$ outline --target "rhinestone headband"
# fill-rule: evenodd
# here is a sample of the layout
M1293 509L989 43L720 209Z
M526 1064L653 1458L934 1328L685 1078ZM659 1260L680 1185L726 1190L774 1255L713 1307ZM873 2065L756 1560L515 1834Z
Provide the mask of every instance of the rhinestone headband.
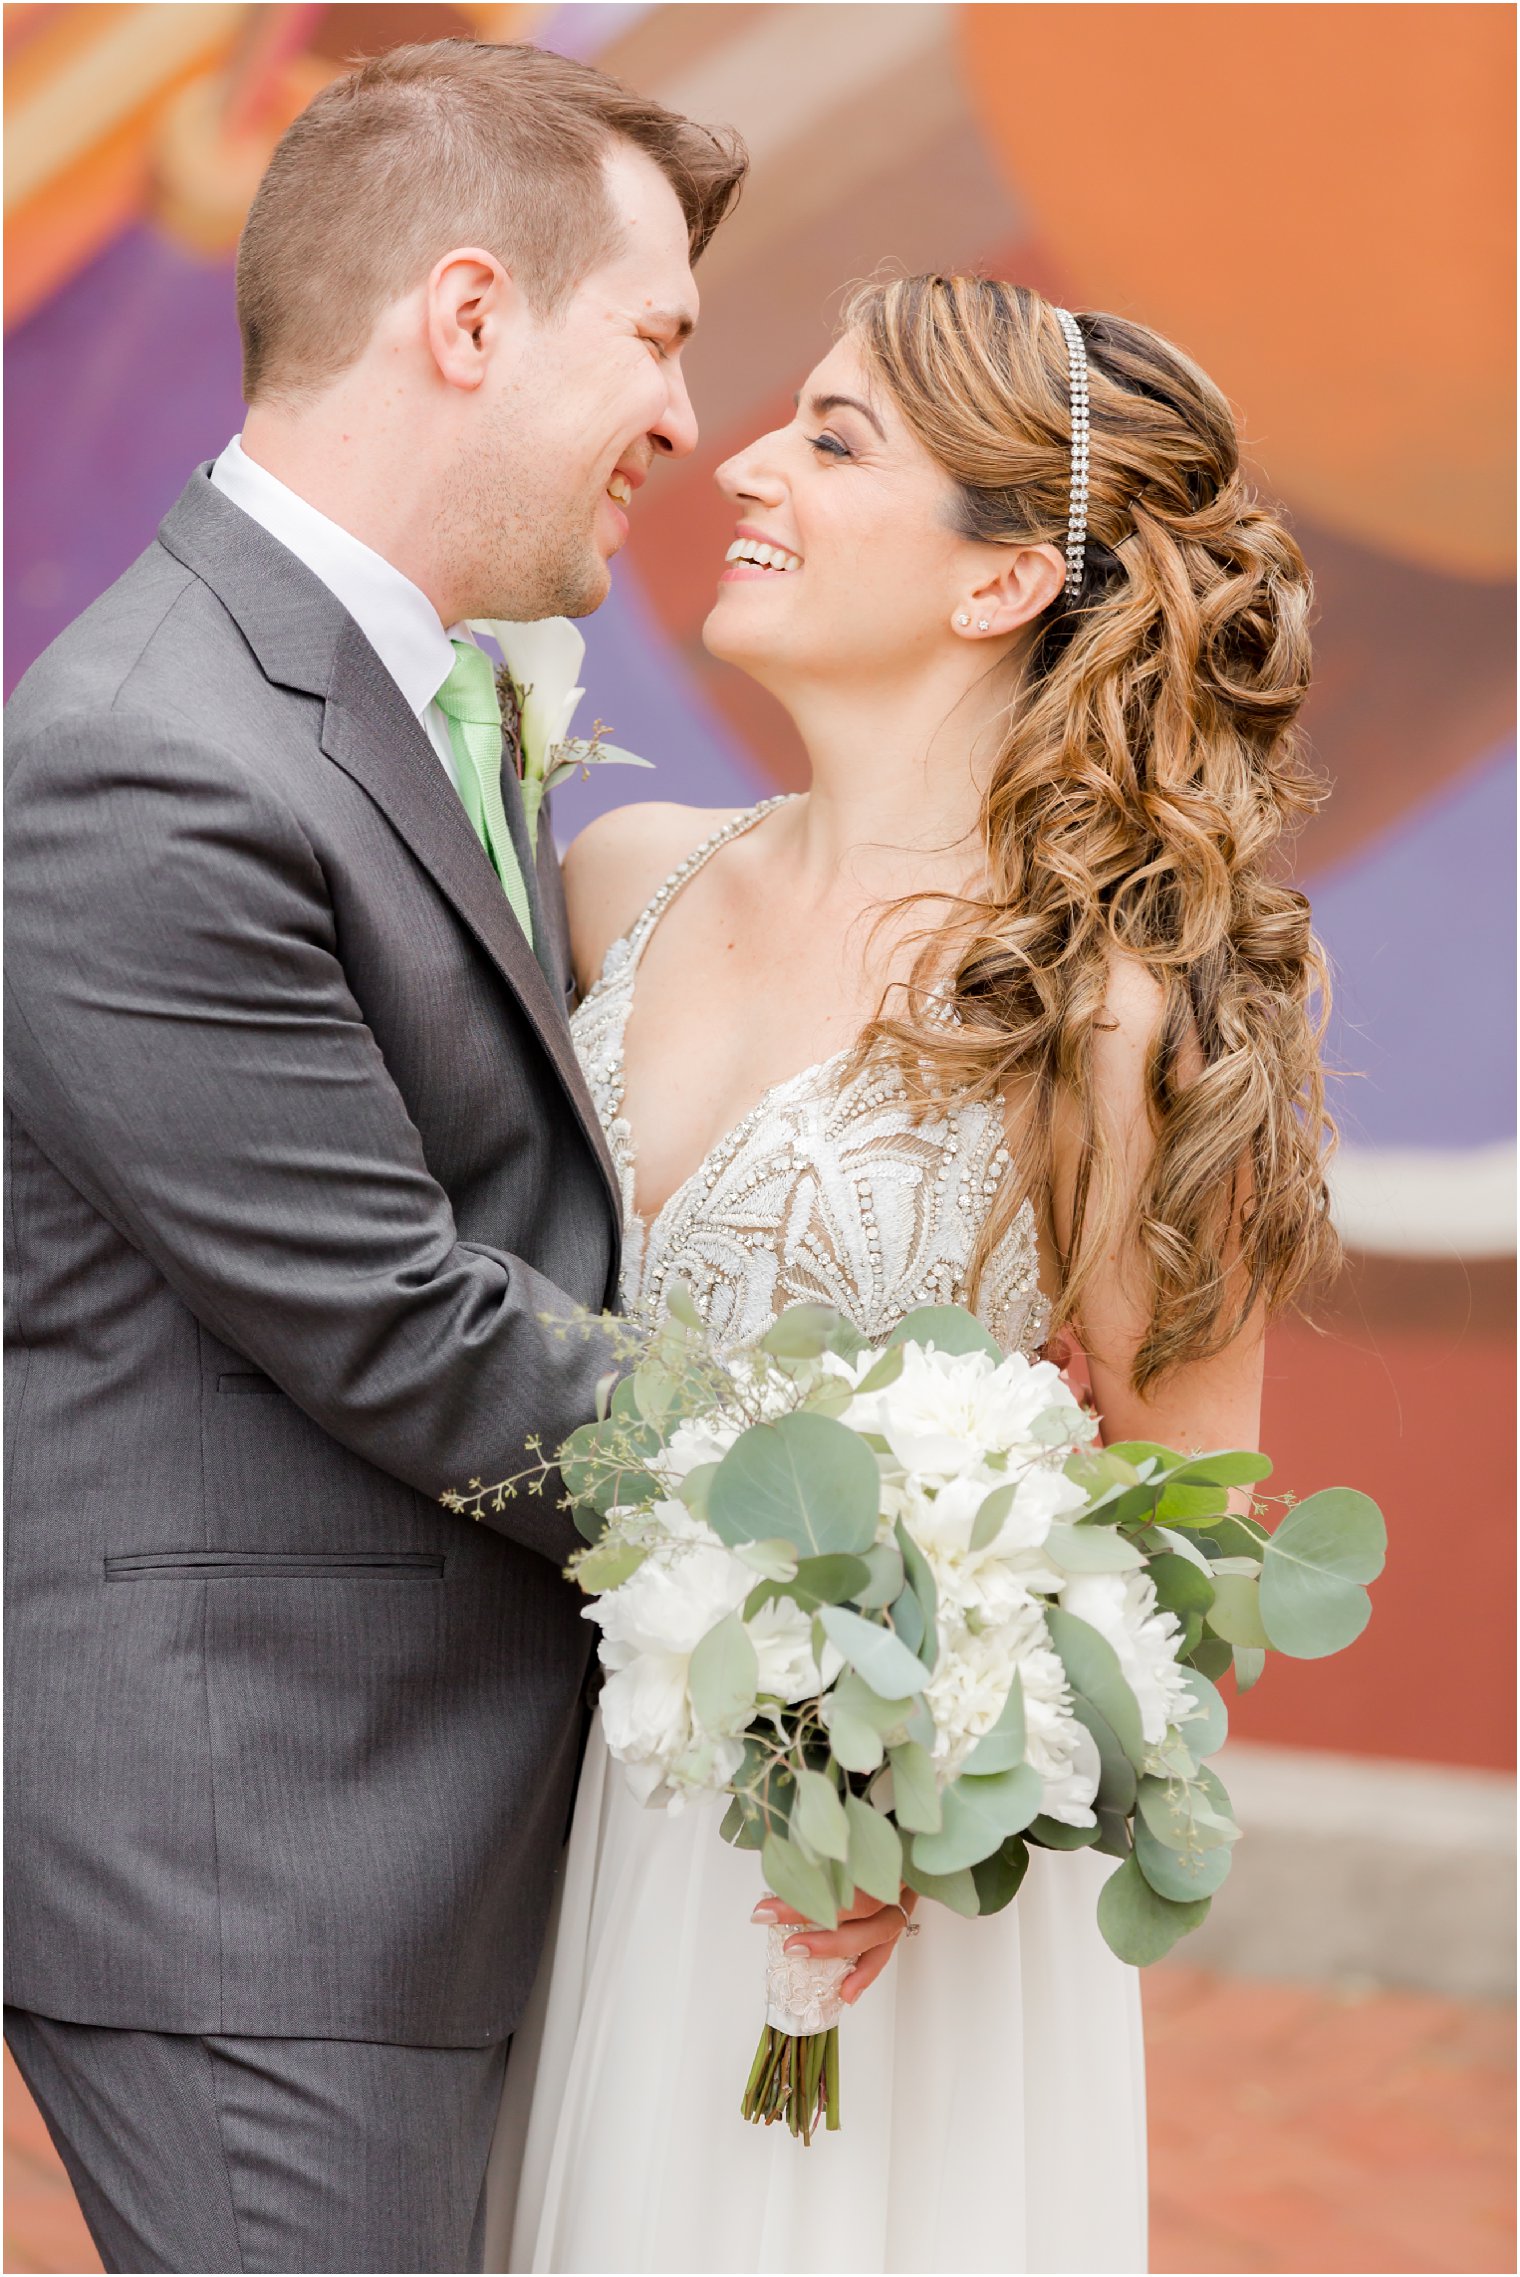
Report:
M1084 573L1087 526L1089 449L1088 365L1083 337L1073 314L1058 307L1054 312L1062 326L1068 357L1072 462L1065 555L1066 561L1065 597L1069 602L1079 595Z

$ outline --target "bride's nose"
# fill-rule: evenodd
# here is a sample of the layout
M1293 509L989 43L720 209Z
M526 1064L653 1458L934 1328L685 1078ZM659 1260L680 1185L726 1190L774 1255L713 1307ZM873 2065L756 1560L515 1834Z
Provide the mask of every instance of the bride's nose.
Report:
M735 503L752 502L773 507L781 503L785 494L785 485L770 447L776 438L768 436L723 462L716 470L715 480L721 492Z

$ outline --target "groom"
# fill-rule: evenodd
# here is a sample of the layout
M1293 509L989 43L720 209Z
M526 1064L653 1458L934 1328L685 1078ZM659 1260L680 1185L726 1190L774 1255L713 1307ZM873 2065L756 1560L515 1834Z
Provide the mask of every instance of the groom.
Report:
M548 52L447 42L386 54L320 95L280 144L247 222L236 277L249 411L242 439L192 476L151 547L25 676L8 714L7 1174L13 1320L8 1388L8 2039L62 2152L108 2269L354 2271L478 2269L484 2173L508 2042L534 1974L576 1766L589 1636L559 1570L574 1538L552 1498L517 1498L475 1526L439 1507L443 1490L506 1474L590 1415L608 1353L555 1321L615 1295L619 1196L565 1024L571 972L550 835L531 846L502 742L490 665L463 621L593 611L651 464L695 443L680 354L697 312L691 268L743 175L739 147Z

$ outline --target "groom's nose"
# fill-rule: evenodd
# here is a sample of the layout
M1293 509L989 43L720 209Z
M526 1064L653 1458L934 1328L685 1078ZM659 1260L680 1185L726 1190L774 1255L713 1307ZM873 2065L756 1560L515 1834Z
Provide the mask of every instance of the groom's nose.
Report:
M665 454L678 457L688 455L695 449L698 438L698 425L683 373L677 363L670 368L666 407L650 435L656 448Z

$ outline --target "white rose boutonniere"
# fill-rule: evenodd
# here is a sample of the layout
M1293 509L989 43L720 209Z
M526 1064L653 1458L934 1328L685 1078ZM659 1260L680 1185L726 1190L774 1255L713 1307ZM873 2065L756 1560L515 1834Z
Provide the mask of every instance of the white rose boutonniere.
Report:
M577 684L585 650L584 638L571 620L558 617L522 623L499 620L471 620L471 630L495 640L505 661L497 682L502 701L504 746L518 773L530 840L535 848L539 812L545 794L576 770L606 763L648 767L653 763L602 740L602 723L597 722L591 738L570 738L568 728L585 689Z

